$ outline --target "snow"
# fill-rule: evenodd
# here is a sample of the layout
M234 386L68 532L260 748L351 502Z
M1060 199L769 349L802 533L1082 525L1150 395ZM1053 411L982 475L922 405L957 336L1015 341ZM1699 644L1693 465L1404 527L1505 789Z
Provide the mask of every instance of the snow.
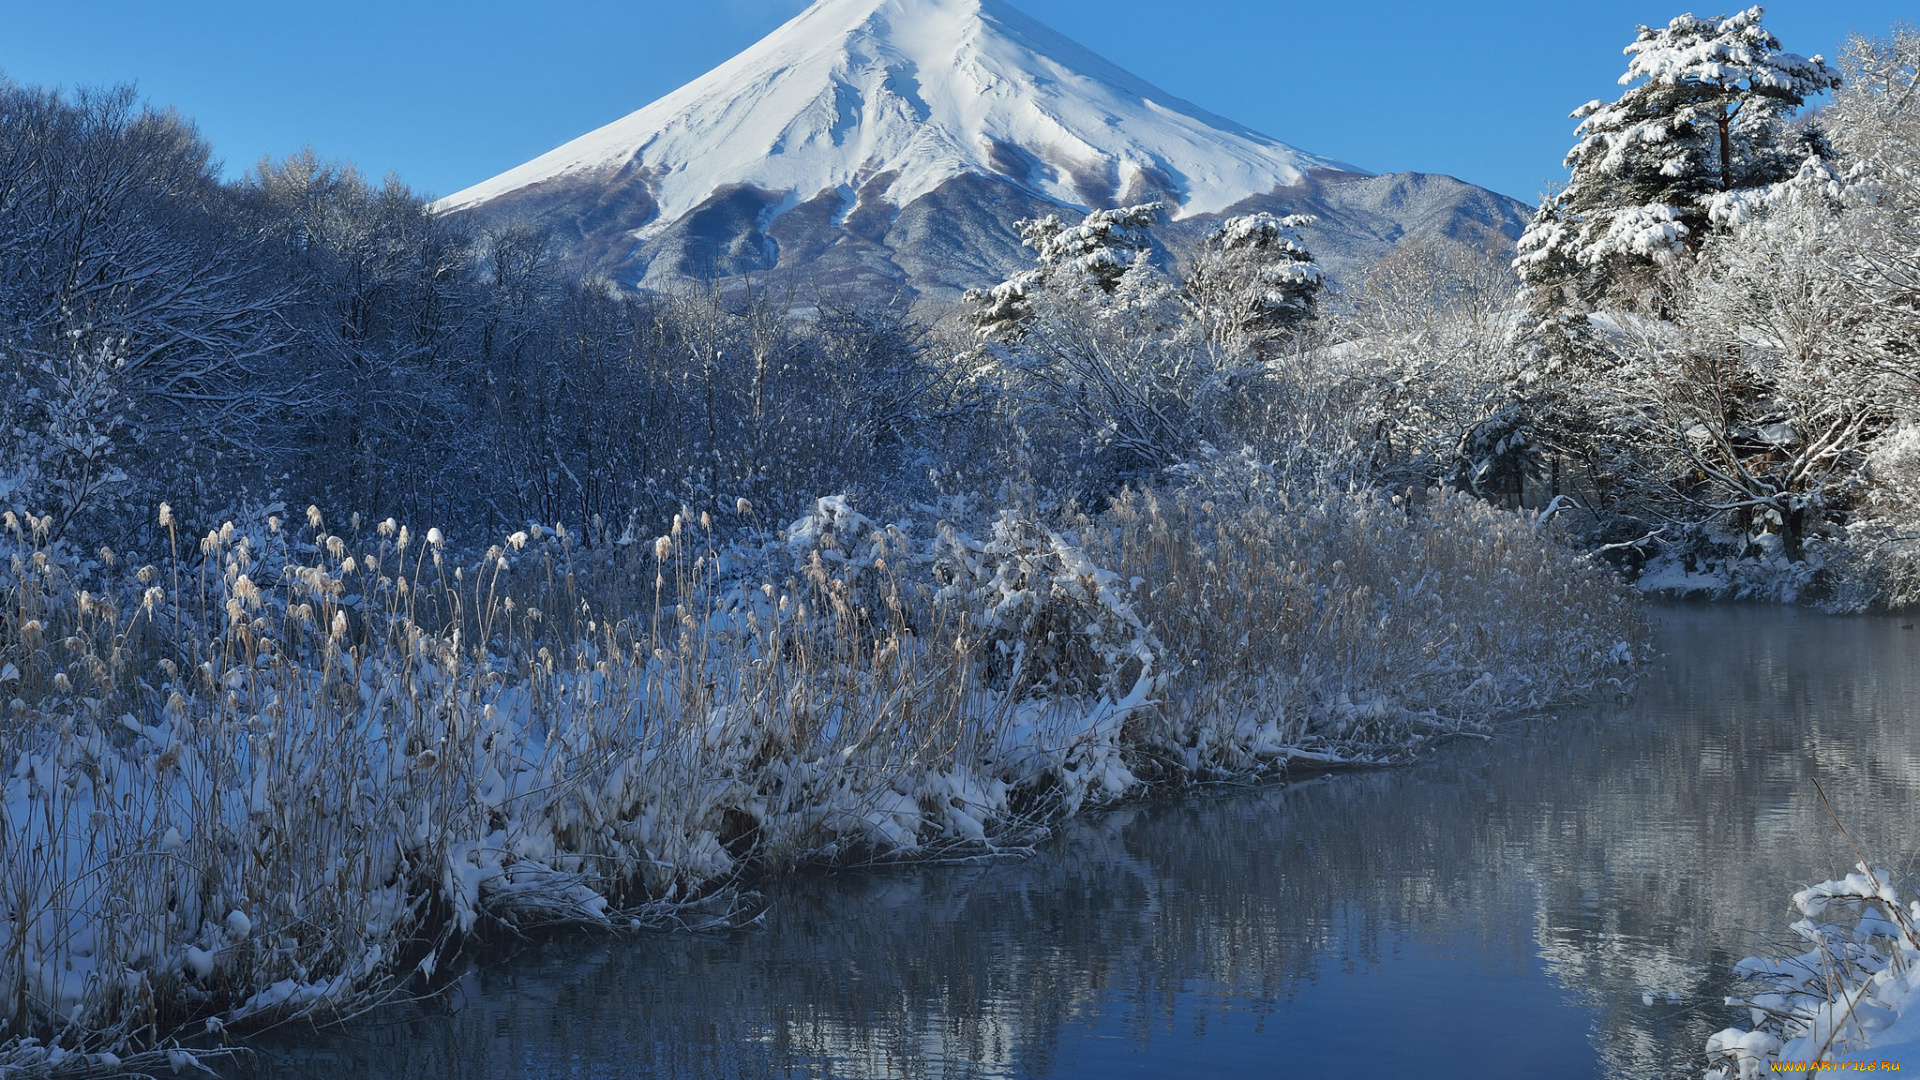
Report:
M1821 56L1809 58L1780 51L1780 43L1760 25L1763 9L1753 6L1730 17L1706 19L1687 14L1674 18L1663 31L1644 27L1638 39L1624 50L1632 59L1618 83L1625 86L1641 79L1671 85L1740 86L1802 94L1808 92L1808 84L1828 74Z
M436 204L443 211L461 210L558 177L591 178L630 169L646 177L660 211L641 238L682 217L724 184L745 184L788 196L774 213L836 188L849 208L879 199L900 208L960 174L1006 174L1048 199L1083 208L1172 195L1174 217L1220 211L1249 196L1297 183L1309 169L1362 170L1299 151L1169 95L996 0L821 0L767 37L714 70L640 110Z
M1850 875L1797 891L1792 904L1804 917L1789 928L1810 950L1800 955L1749 957L1735 966L1733 973L1763 991L1728 999L1728 1004L1748 1007L1753 1029L1728 1028L1712 1036L1705 1049L1717 1065L1707 1073L1709 1080L1743 1080L1799 1070L1782 1063L1832 1062L1827 1071L1878 1071L1847 1068L1847 1062L1920 1063L1920 933L1920 904L1907 904L1893 886L1891 871L1861 863ZM1850 916L1841 925L1815 921L1832 915Z

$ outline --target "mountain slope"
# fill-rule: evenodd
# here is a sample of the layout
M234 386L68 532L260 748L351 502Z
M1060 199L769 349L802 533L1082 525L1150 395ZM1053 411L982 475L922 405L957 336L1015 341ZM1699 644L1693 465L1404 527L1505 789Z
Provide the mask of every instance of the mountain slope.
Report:
M559 234L582 264L632 286L665 287L681 279L788 273L822 282L943 294L994 279L1025 260L1010 229L1013 220L1046 209L1083 209L1161 199L1177 222L1200 223L1228 211L1313 201L1336 237L1353 234L1354 242L1326 252L1335 264L1412 231L1398 221L1351 221L1342 192L1378 177L1290 147L1174 98L996 0L821 0L740 55L651 105L437 204L444 211L530 220ZM1438 226L1444 232L1474 221L1511 235L1524 208L1487 204Z

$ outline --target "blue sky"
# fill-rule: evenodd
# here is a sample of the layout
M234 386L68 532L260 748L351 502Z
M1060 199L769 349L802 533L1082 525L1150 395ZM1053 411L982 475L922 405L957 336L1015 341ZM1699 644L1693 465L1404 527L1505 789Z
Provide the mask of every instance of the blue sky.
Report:
M465 2L200 0L185 3L115 0L0 0L0 68L19 81L68 87L132 81L151 99L194 116L232 172L310 144L325 157L352 160L374 176L394 171L420 191L448 195L640 107L719 63L800 10L805 0ZM1689 11L1685 3L1558 2L1453 4L1432 0L1011 0L1028 13L1175 94L1303 149L1378 171L1444 172L1531 201L1545 182L1559 179L1572 124L1566 113L1587 99L1613 96L1635 26ZM1796 0L1768 6L1767 23L1791 51L1834 55L1850 30L1877 33L1916 14L1912 0Z

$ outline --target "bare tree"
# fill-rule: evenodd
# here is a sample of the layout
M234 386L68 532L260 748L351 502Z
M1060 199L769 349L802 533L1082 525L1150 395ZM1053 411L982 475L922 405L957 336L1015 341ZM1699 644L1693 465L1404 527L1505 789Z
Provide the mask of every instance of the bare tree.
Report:
M14 487L15 501L44 503L63 527L108 495L107 479L138 471L154 486L178 486L189 477L193 449L209 445L242 455L260 444L267 417L293 396L276 370L289 337L278 313L285 295L261 286L260 237L231 227L230 197L213 170L208 146L182 117L141 107L129 87L72 97L0 84L0 369L14 402L7 432L17 461L39 456L41 488ZM73 450L75 437L95 446L84 454ZM100 471L107 455L119 462L116 470Z

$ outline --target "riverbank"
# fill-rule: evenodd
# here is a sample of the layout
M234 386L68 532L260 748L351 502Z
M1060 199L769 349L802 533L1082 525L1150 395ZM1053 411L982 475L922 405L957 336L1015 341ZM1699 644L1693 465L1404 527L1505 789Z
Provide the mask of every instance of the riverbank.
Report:
M257 1053L234 1068L245 1080L413 1080L510 1074L537 1080L598 1073L710 1078L775 1075L963 1077L998 1074L1092 1080L1118 1075L1256 1075L1282 1060L1297 1071L1476 1080L1526 1066L1568 1080L1701 1080L1708 1037L1746 1014L1725 1006L1739 958L1773 948L1790 894L1846 853L1809 778L1817 776L1867 852L1915 850L1920 831L1920 637L1886 616L1834 618L1775 604L1652 604L1656 652L1633 697L1496 726L1493 739L1454 739L1406 768L1354 770L1260 785L1220 784L1086 814L1061 824L1025 858L798 872L766 886L763 918L738 933L574 936L499 951L459 967L446 994L319 1033L299 1025L247 1042Z

